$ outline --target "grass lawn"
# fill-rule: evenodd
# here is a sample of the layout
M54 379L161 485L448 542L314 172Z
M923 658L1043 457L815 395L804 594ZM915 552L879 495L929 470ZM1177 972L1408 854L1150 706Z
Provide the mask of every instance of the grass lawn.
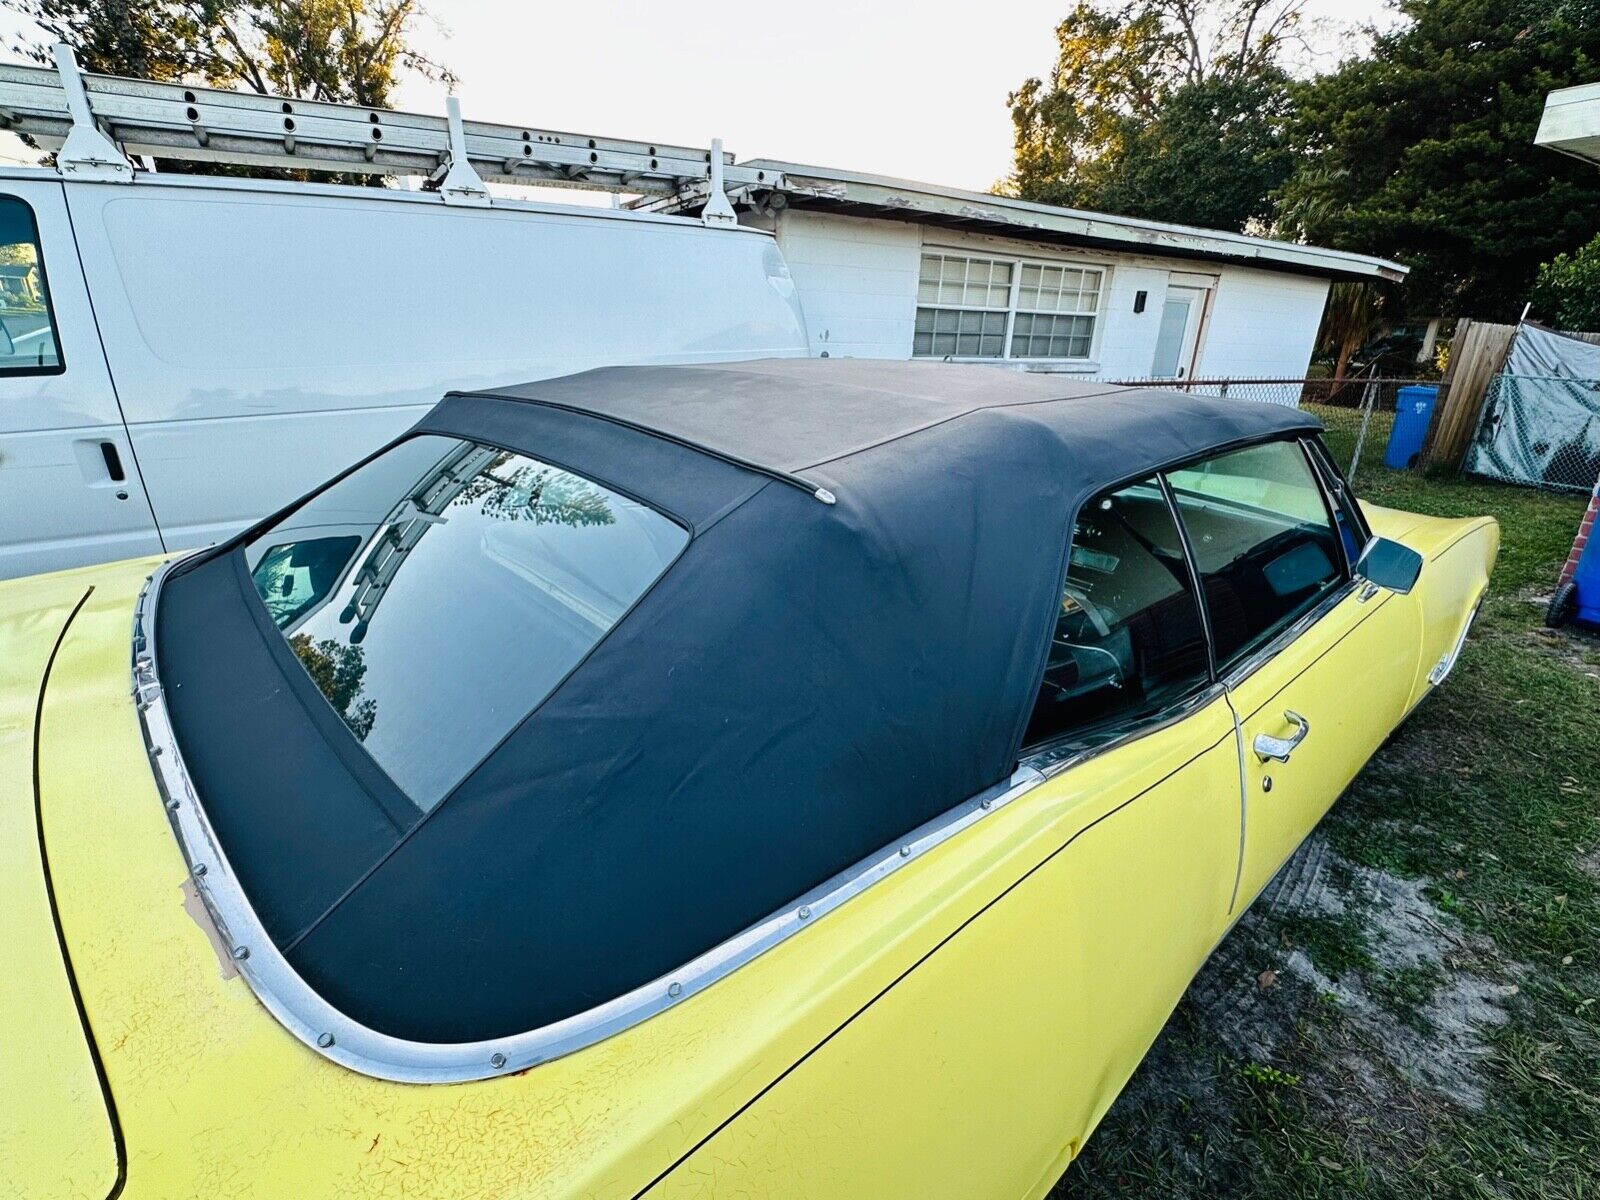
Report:
M1501 554L1487 603L1452 678L1386 744L1200 975L1146 1062L1056 1190L1059 1197L1442 1197L1600 1199L1600 639L1543 629L1543 605L1581 517L1584 500L1487 483L1387 471L1379 465L1387 429L1372 430L1355 489L1373 503L1443 515L1494 514L1502 524ZM1354 435L1334 428L1329 445L1346 464ZM1350 680L1350 703L1360 703L1361 680Z

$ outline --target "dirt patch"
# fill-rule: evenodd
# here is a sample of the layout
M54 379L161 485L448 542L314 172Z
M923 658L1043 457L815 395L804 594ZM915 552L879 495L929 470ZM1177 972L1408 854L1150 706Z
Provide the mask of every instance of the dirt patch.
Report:
M1589 851L1581 852L1575 863L1580 870L1595 878L1600 879L1600 846Z
M1290 1036L1303 999L1288 984L1300 982L1319 1003L1337 1005L1358 1042L1370 1041L1406 1080L1469 1108L1481 1107L1484 1097L1481 1069L1486 1033L1506 1021L1505 1001L1517 991L1515 981L1496 961L1491 943L1462 932L1428 900L1423 883L1344 862L1318 834L1293 857L1196 980L1187 1000L1213 1024L1218 1040L1239 1058L1267 1063ZM1360 966L1319 962L1316 945L1305 945L1293 935L1307 917L1347 921L1360 938Z
M1583 676L1600 683L1600 638L1593 633L1570 625L1560 629L1552 629L1540 624L1529 629L1527 635L1529 643L1539 651L1557 658ZM1535 605L1542 611L1548 607L1550 596L1530 589L1520 597L1530 605Z
M1477 1112L1485 1103L1484 1063L1489 1033L1505 1022L1517 985L1488 942L1465 933L1429 900L1424 883L1348 863L1318 834L1300 848L1203 968L1172 1020L1055 1195L1094 1194L1101 1180L1127 1182L1159 1164L1165 1188L1182 1178L1195 1195L1233 1194L1243 1188L1246 1165L1210 1148L1229 1144L1241 1120L1240 1095L1274 1090L1317 1109L1355 1145L1371 1143L1374 1119L1381 1120L1384 1151L1398 1162L1430 1125L1436 1107L1447 1104ZM1347 927L1360 937L1357 948L1329 938L1311 946L1298 941L1291 930L1340 930ZM1277 1070L1272 1063L1292 1060L1318 1062L1317 1077L1301 1079ZM1310 1040L1316 1054L1292 1053ZM1333 956L1338 971L1317 960Z
M1332 979L1300 948L1290 952L1285 970L1305 981L1321 995L1334 996L1360 1041L1372 1044L1407 1081L1474 1111L1482 1108L1485 1097L1481 1066L1487 1054L1486 1033L1507 1021L1506 1002L1519 988L1496 964L1491 943L1445 927L1446 919L1426 897L1423 883L1357 867L1352 888L1337 899L1356 915L1367 934L1371 967Z

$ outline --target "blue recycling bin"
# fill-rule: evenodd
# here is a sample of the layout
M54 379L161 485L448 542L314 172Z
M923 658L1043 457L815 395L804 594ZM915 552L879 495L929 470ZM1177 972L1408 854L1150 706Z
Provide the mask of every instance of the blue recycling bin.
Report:
M1593 630L1600 631L1600 535L1591 531L1591 535L1586 543L1573 576L1576 591L1574 619L1579 623Z
M1432 411L1438 392L1437 386L1411 385L1399 389L1397 393L1396 414L1384 457L1385 466L1394 469L1406 469L1414 465L1419 455L1430 424Z

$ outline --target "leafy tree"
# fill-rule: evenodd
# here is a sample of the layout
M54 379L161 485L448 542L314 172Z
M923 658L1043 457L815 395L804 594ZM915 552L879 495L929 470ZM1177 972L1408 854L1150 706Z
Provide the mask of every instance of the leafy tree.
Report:
M1291 170L1284 134L1290 83L1278 60L1297 32L1304 0L1129 0L1111 7L1103 0L1081 0L1056 29L1059 55L1048 82L1032 77L1008 97L1014 125L1014 169L1004 188L1027 199L1202 226L1239 228L1270 215L1269 194Z
M365 672L364 650L360 645L346 644L327 638L313 641L311 635L301 632L288 638L291 647L316 685L358 740L364 741L371 731L376 719L376 700L362 695Z
M1600 237L1596 237L1571 254L1560 254L1540 267L1531 292L1534 314L1563 329L1579 331L1600 331Z
M485 515L508 521L526 520L538 525L562 525L570 527L612 526L616 519L606 495L601 489L585 480L553 467L529 464L513 468L509 475L501 473L513 456L504 454L498 456L477 474L461 491L453 503L460 504L476 503Z
M86 71L168 80L199 79L216 86L243 87L261 93L387 108L399 73L409 70L451 84L455 76L411 46L408 39L424 12L418 0L140 0L0 0L0 6L26 16L45 35L39 40L24 39L16 48L39 61L49 61L48 45L61 40L73 48Z
M1317 350L1334 360L1334 380L1343 380L1351 358L1375 331L1382 310L1384 297L1371 282L1339 281L1331 285L1319 333Z
M1277 195L1277 221L1282 232L1315 243L1396 258L1413 268L1400 300L1414 316L1457 315L1510 320L1522 309L1539 262L1587 241L1600 229L1600 180L1592 169L1532 145L1548 90L1593 79L1600 68L1600 4L1595 0L1395 0L1407 23L1390 32L1375 33L1370 56L1345 61L1334 71L1296 88L1290 132L1299 165Z

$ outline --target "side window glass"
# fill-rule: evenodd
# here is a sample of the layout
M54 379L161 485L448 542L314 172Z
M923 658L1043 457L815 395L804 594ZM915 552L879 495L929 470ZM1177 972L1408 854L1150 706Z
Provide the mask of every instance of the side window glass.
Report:
M31 209L19 199L0 196L0 375L34 373L60 370L61 362L38 243L37 230Z
M1122 724L1156 712L1209 680L1209 664L1203 625L1176 523L1158 482L1152 478L1095 499L1084 506L1074 529L1066 578L1043 681L1024 741L1030 747L1069 734Z
M1209 611L1219 671L1267 641L1317 603L1328 590L1345 579L1342 556L1321 486L1298 442L1273 442L1228 453L1167 473L1178 510L1191 543Z

